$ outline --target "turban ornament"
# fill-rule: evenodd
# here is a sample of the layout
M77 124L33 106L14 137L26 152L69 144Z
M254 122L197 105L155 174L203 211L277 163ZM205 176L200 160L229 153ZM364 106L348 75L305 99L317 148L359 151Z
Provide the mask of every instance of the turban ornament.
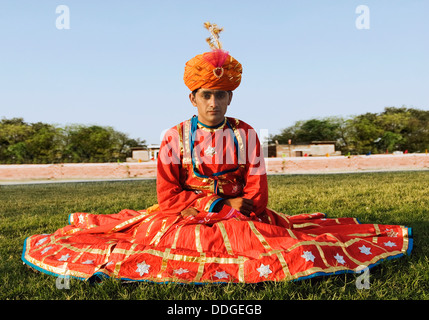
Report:
M230 56L228 52L222 49L222 45L219 39L219 35L223 28L218 28L217 25L206 22L203 26L212 34L206 40L212 50L210 51L196 56L187 62L185 66L184 79L185 85L192 91L203 87L209 89L231 91L237 88L241 82L242 68L241 64L231 56Z

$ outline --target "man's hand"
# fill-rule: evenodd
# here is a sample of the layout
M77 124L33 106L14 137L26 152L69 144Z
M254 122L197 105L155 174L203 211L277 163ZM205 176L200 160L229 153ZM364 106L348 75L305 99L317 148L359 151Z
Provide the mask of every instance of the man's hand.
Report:
M250 213L254 211L253 204L253 200L239 197L238 198L234 198L228 199L223 200L223 204L225 204L235 209L245 215L250 215Z
M189 216L196 216L199 212L199 211L192 207L185 209L182 211L181 212L182 217L185 218Z

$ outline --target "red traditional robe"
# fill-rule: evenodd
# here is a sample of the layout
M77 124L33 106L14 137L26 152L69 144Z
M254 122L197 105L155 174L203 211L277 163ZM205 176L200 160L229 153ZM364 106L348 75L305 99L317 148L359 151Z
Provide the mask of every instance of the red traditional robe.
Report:
M157 178L157 187L158 201L163 212L176 214L186 208L193 207L200 211L212 212L216 203L224 198L243 197L254 201L254 213L258 215L264 213L268 200L268 191L264 160L259 140L254 129L244 122L234 118L225 118L224 122L215 128L203 125L194 118L178 125L167 132L161 145L158 161ZM196 122L196 129L192 131L192 121Z
M404 226L373 224L361 224L354 218L328 218L322 213L304 214L292 216L267 209L268 192L264 161L257 135L249 125L237 119L227 118L217 127L206 127L193 118L169 130L162 143L158 159L157 191L159 204L140 211L126 210L111 215L76 213L69 215L69 225L51 234L34 235L25 239L22 260L28 265L40 271L59 276L70 276L85 280L103 277L111 277L123 280L188 283L285 281L346 272L361 272L362 268L372 266L385 259L395 258L411 252L412 244L411 229ZM228 206L224 206L219 213L214 211L217 202L229 197L242 197L254 200L254 211L250 216L246 216ZM198 216L183 218L180 213L183 209L194 207L199 211Z

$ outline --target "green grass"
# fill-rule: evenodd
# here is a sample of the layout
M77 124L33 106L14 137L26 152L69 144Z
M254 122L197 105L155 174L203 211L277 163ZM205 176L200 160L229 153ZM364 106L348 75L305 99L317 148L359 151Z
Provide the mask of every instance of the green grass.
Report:
M270 197L269 206L275 210L289 214L324 212L330 217L356 217L363 223L399 224L413 227L414 247L412 255L384 262L370 271L370 289L357 289L355 285L357 275L351 274L317 278L294 282L271 282L256 284L188 285L172 284L134 283L126 284L110 279L98 285L92 285L87 282L71 279L70 289L56 289L56 278L33 271L22 264L21 257L23 240L32 234L51 233L67 224L68 214L73 212L116 213L123 209L143 209L156 202L155 180L135 181L18 185L0 186L0 299L60 299L64 300L123 299L264 299L349 299L404 299L429 300L429 171L411 172L318 175L269 176Z

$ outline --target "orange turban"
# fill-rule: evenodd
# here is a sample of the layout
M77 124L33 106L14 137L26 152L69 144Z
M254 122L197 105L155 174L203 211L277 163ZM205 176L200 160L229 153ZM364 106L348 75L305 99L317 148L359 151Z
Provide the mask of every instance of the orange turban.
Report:
M222 29L218 29L217 26L209 23L205 23L204 26L212 33L212 37L207 39L207 40L212 48L212 52L207 52L196 56L187 62L185 66L184 79L185 85L192 91L193 91L202 87L209 89L232 91L238 87L241 81L242 67L240 63L236 60L226 51L222 50L221 45L218 39L218 35Z

